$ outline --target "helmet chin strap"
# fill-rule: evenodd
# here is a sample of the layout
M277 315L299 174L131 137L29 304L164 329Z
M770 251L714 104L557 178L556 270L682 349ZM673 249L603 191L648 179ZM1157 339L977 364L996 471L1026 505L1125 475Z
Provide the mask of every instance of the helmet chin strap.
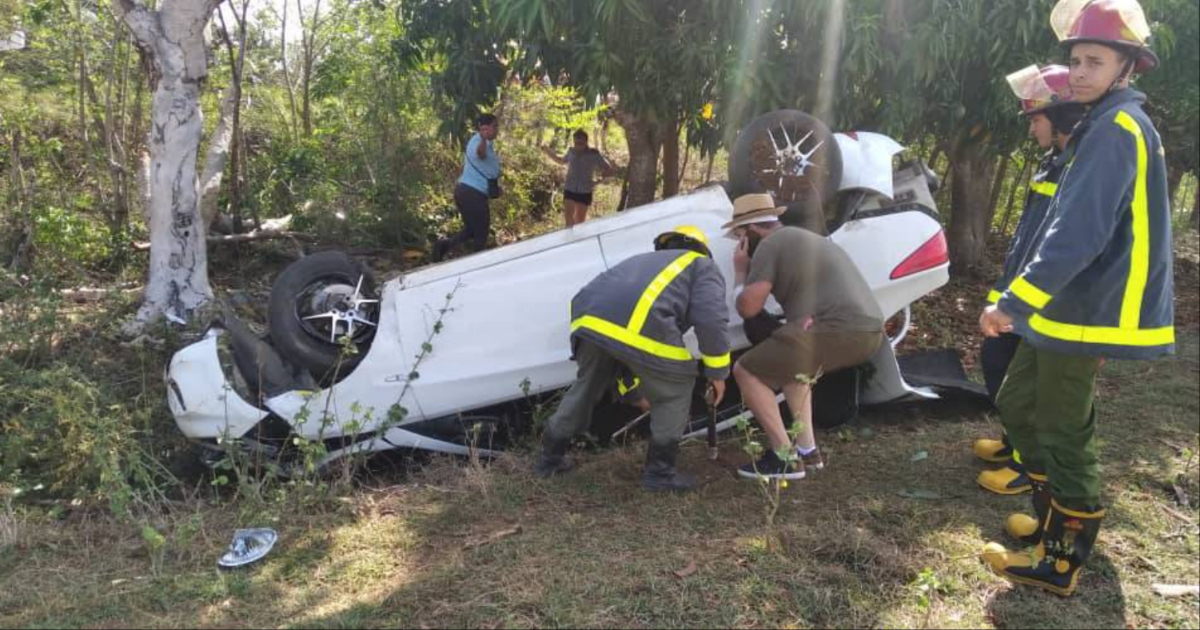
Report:
M1132 76L1136 61L1136 57L1128 53L1122 70L1106 90L1105 95L1121 89L1117 86Z

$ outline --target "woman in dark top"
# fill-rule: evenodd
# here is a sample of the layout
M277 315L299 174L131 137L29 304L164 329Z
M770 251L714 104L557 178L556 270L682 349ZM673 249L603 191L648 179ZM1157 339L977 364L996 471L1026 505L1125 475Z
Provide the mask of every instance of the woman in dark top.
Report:
M588 146L588 134L582 130L578 130L573 134L574 146L560 157L546 147L542 147L543 152L552 160L568 167L564 185L564 212L565 226L569 227L585 221L588 209L592 203L594 187L594 173L598 170L604 176L610 176L616 171L599 151Z

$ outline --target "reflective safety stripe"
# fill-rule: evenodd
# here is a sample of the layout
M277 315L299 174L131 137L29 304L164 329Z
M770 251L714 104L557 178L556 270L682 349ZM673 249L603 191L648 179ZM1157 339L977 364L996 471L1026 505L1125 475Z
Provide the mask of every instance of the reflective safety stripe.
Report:
M686 252L677 258L657 275L649 284L640 298L634 310L627 327L631 331L639 333L644 325L651 309L662 291L681 273L693 262L703 255L696 252Z
M1068 516L1083 519L1096 519L1103 518L1106 514L1106 509L1101 509L1095 512L1087 512L1069 509L1064 507L1058 503L1056 499L1052 499L1051 502L1054 509Z
M703 255L696 252L686 252L678 257L658 274L649 284L640 298L627 325L622 326L592 315L584 315L573 321L571 325L572 333L581 328L586 328L659 358L681 361L690 361L694 359L687 348L667 344L642 335L641 331L655 302L664 289L694 261ZM729 364L731 357L727 354L722 357L703 357L706 365L711 361L724 364L709 367L723 367Z
M702 355L702 360L705 366L711 369L721 369L729 366L731 362L731 356L729 352L722 355L714 356Z
M631 382L627 384L624 378L617 378L617 385L618 391L621 396L625 396L630 391L637 388L640 384L640 378L634 376Z
M999 291L994 289L989 292L987 299L988 304L995 304L999 301L1003 294Z
M1051 296L1027 281L1023 276L1019 276L1008 289L1019 298L1035 308L1039 310L1045 307L1047 303L1051 300Z
M591 315L585 315L574 320L571 325L571 333L581 328L586 328L657 357L680 361L689 361L693 360L691 353L685 348L666 344L643 336L624 327Z
M1147 197L1147 150L1142 130L1135 120L1124 110L1116 115L1115 122L1131 134L1135 139L1137 151L1137 164L1136 177L1132 203L1132 244L1129 275L1127 280L1121 309L1120 329L1138 329L1146 285L1148 280L1150 252L1149 233L1149 215Z
M1057 184L1053 182L1046 182L1035 182L1031 183L1030 188L1032 191L1045 196L1052 197L1057 193Z
M1173 326L1151 329L1130 329L1115 327L1086 326L1056 322L1035 314L1029 320L1030 327L1044 336L1071 342L1143 347L1166 345L1175 343L1175 331Z

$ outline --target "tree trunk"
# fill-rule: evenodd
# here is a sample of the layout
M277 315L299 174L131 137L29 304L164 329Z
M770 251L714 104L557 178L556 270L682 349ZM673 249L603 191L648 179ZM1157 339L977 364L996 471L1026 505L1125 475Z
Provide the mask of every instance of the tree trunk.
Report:
M1182 204L1176 204L1179 189L1185 173L1182 169L1168 167L1168 202L1172 208L1179 208Z
M947 233L952 274L961 277L973 277L981 273L987 262L986 240L991 222L989 198L994 163L981 145L961 143L949 156L953 173L951 184L951 218Z
M663 135L663 199L675 196L679 191L680 172L679 131L678 119L670 121L666 126Z
M691 145L685 141L684 146L684 151L683 158L680 164L678 182L679 180L681 187L685 180L687 168L690 160Z
M289 66L287 56L287 30L288 4L286 0L283 4L283 14L281 20L280 36L281 48L281 67L288 96L291 114L290 125L291 136L294 140L298 132L296 127L298 118L294 86L289 70Z
M125 62L119 62L121 44L126 37L125 30L118 21L111 43L111 56L105 81L105 96L102 104L90 75L84 75L83 84L92 108L93 125L99 137L103 139L105 156L112 188L107 204L110 208L108 215L108 222L114 262L122 263L127 250L128 217L131 205L130 190L130 179L126 149L121 137L124 106L123 86L116 86L117 67ZM114 86L119 88L115 107L112 99Z
M655 198L659 142L656 124L637 117L623 110L618 110L617 119L625 131L629 154L628 175L628 192L624 208L631 208L651 203Z
M601 124L600 124L597 143L600 152L607 156L607 140L610 120L609 116L605 115Z
M940 158L942 150L941 146L935 142L934 146L928 158L927 166L931 169L936 170L937 163Z
M988 217L994 217L1000 195L1002 190L1009 165L1011 161L1011 155L1004 155L1000 160L1000 166L997 170L992 185L988 208ZM991 226L989 224L989 232Z
M150 138L149 224L152 247L149 258L149 276L142 305L135 320L143 325L164 316L177 323L185 323L197 309L213 298L207 272L206 227L199 210L199 184L196 169L197 156L203 130L202 112L199 106L200 87L206 74L206 47L203 35L206 25L219 0L162 0L157 11L151 10L136 0L118 0L111 5L117 16L126 23L153 62L154 95L152 100Z
M221 27L230 62L232 85L237 85L236 96L233 106L231 127L232 131L229 148L230 174L230 207L232 215L233 230L236 234L242 232L241 193L241 162L244 158L241 140L243 136L240 123L242 85L247 45L247 17L249 0L242 0L240 15L236 6L231 5L238 29L238 52L235 59L231 40L222 13L218 12L221 17Z
M704 183L707 184L712 181L712 173L714 164L715 154L715 150L709 153L707 163L705 176Z
M320 0L315 0L312 15L306 20L301 0L297 0L297 10L303 31L301 39L302 45L302 71L301 81L302 99L301 114L304 137L311 137L312 133L311 100L311 90L312 74L317 54L317 38L320 25L321 11Z
M1200 231L1200 173L1196 173L1197 182L1194 190L1193 207L1190 219L1190 225L1193 230Z
M21 164L21 150L22 135L19 128L13 131L10 146L10 207L16 211L15 224L15 237L13 242L10 269L18 273L27 271L30 267L32 255L33 228L31 192L26 185L24 173Z
M1003 236L1007 235L1009 226L1015 203L1016 195L1019 190L1026 188L1028 179L1031 175L1031 170L1035 160L1026 157L1024 165L1020 174L1010 191L1004 216L1000 228L1000 235Z

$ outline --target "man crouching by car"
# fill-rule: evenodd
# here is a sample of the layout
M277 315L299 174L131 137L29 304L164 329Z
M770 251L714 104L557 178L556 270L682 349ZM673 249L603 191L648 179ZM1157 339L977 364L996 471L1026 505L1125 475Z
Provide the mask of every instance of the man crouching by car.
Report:
M715 405L720 403L731 367L725 280L711 257L706 235L695 226L681 226L658 236L654 241L655 251L634 256L599 275L573 297L571 307L571 342L579 373L549 421L543 436L542 453L535 467L535 474L543 478L573 470L574 462L565 455L572 438L589 429L594 407L606 393L623 366L640 377L640 387L651 406L651 433L642 480L643 488L653 491L687 491L695 488L695 476L676 473L675 465L679 443L688 420L697 364L681 338L694 326L706 375L714 392Z
M849 256L836 244L805 229L784 226L777 220L786 208L777 207L769 194L749 194L735 199L733 220L723 226L740 243L733 257L737 285L744 286L736 301L738 312L747 321L761 314L768 296L773 296L783 308L787 323L741 357L733 371L744 401L769 437L770 447L757 462L739 467L738 474L744 478L803 479L806 470L825 467L813 433L811 384L821 373L828 374L869 361L884 341L882 312L868 285ZM776 401L776 389L782 390L799 426L794 453Z

